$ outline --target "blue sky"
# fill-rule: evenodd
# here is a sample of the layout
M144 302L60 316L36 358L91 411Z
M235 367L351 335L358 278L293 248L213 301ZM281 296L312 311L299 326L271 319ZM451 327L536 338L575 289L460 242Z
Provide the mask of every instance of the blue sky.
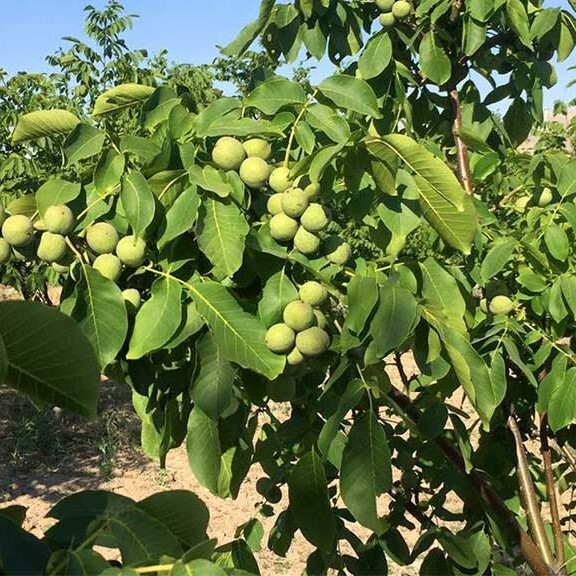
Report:
M198 64L210 62L217 54L216 44L224 45L230 41L245 23L253 19L257 14L260 0L124 0L123 4L128 12L140 14L133 30L126 34L131 48L146 48L151 54L163 48L168 49L170 59L176 62ZM62 44L62 36L81 36L84 17L83 8L90 0L0 0L2 5L0 25L0 67L11 73L21 70L34 71L45 71L49 69L43 58ZM545 105L550 107L555 99L569 100L576 97L576 89L565 89L567 81L576 77L576 72L566 71L569 64L565 63L558 68L559 83L545 95ZM545 5L568 7L568 0L552 0ZM315 77L329 73L330 68L323 64ZM106 0L92 0L94 6L103 7ZM572 57L572 64L576 64L576 58Z

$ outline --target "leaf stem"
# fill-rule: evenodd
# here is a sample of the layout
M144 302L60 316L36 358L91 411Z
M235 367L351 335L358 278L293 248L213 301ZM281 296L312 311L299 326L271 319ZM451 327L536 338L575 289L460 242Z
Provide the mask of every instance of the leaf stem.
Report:
M285 168L289 168L290 155L291 149L293 145L296 130L298 125L307 109L313 101L318 92L318 89L315 89L313 93L309 96L307 100L303 105L301 110L296 118L294 123L292 126L288 142L283 165Z

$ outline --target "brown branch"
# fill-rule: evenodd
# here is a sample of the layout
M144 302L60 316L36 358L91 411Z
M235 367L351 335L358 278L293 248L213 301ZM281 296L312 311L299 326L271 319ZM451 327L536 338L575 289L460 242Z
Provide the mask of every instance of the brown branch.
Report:
M527 533L518 522L516 518L500 497L485 481L476 470L472 470L467 474L464 459L454 446L444 437L440 436L433 441L448 460L468 479L479 495L490 507L502 523L506 525L519 545L524 558L536 576L551 576L552 572L551 568L544 559L540 551ZM418 423L420 415L419 411L413 404L410 398L393 386L388 393L393 399L415 423Z
M454 105L454 121L452 130L457 150L457 155L458 169L461 182L466 192L470 197L473 194L472 183L467 147L461 137L462 123L461 107L459 97L458 91L454 89L449 92Z
M526 452L518 426L513 413L508 416L507 425L514 438L517 460L517 474L522 502L527 515L531 533L546 562L550 567L555 564L554 557L546 533L532 478L530 472Z
M559 576L566 576L567 572L563 567L565 560L563 537L559 512L558 497L555 480L553 474L550 447L548 439L549 433L549 428L546 414L542 414L540 422L540 431L541 451L543 460L546 486L552 524L555 551L557 563L560 567L558 571Z

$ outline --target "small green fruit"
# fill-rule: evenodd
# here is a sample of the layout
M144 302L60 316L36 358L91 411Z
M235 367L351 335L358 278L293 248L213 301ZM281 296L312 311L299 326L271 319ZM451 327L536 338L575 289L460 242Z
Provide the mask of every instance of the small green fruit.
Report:
M299 300L297 300L288 304L285 308L283 314L283 319L285 324L296 332L302 331L313 326L315 319L314 312L310 304L304 302Z
M304 357L300 351L295 347L288 355L286 359L289 366L297 366L301 364L304 360Z
M50 263L62 260L66 255L68 250L64 235L56 234L49 232L44 232L41 237L37 250L37 255L40 259Z
M330 338L327 332L321 328L313 326L297 334L296 339L296 346L301 353L305 356L317 356L327 351L330 345Z
M256 157L260 158L264 160L268 160L272 153L271 145L265 140L258 138L254 138L246 141L243 144L244 149L248 157Z
M309 201L311 201L315 199L320 195L321 189L321 184L317 182L315 182L307 185L304 189L304 191L308 197Z
M321 329L325 329L327 325L327 320L325 315L319 310L315 309L314 311L315 317L315 325Z
M282 193L289 189L292 185L292 181L290 177L290 169L285 167L280 167L273 170L272 171L269 178L269 185L275 193Z
M316 307L321 306L326 300L328 296L327 290L325 289L323 285L315 281L307 281L300 287L299 292L300 300L311 305L311 306Z
M51 206L46 209L43 220L47 230L53 233L65 235L69 234L73 230L75 223L75 216L68 206L60 204Z
M7 242L12 246L17 247L23 247L28 245L34 240L34 228L30 219L24 215L15 215L7 218L2 225L2 235Z
M295 236L298 230L298 222L283 213L279 213L271 218L269 226L271 236L276 240L280 242L287 242L292 240Z
M402 20L406 18L410 15L412 11L412 7L410 3L405 0L397 0L393 5L391 10L394 17L398 20Z
M378 19L381 25L386 29L392 28L395 24L396 22L396 18L395 18L393 13L389 12L384 13L380 14Z
M88 246L94 253L98 254L113 253L119 241L119 236L117 231L112 224L105 222L99 222L91 225L87 230L86 239Z
M51 265L52 269L56 271L57 273L61 274L65 274L69 272L70 271L70 267L69 265L58 262L52 262Z
M250 157L242 162L239 173L241 178L246 185L252 188L257 189L264 187L270 175L270 168L267 162L261 158L257 157Z
M378 9L382 12L389 12L392 8L396 0L375 0L375 3Z
M523 196L519 198L518 198L515 203L515 208L521 212L525 211L527 206L531 200L531 196Z
M212 158L217 167L226 170L238 170L246 157L246 152L241 142L234 138L225 136L219 139L212 151Z
M488 313L488 302L486 298L482 298L479 303L480 310L484 313Z
M122 291L122 295L129 315L135 315L139 309L141 305L141 297L140 293L137 289L129 288Z
M8 216L6 212L4 207L0 204L0 226L2 225L7 218Z
M116 247L116 254L123 264L130 267L135 268L139 267L145 260L146 244L144 239L131 235L122 238L118 243Z
M0 265L4 264L10 260L11 256L11 249L10 245L4 238L0 238Z
M96 258L93 264L93 268L99 271L101 275L115 282L117 281L120 276L122 268L122 264L119 258L112 254L102 254Z
M351 248L349 244L337 236L332 236L324 243L324 249L326 257L332 263L342 266L346 264L352 255Z
M310 256L318 252L321 243L319 237L309 232L304 227L300 226L294 238L294 247L302 254Z
M267 210L269 214L274 215L279 214L283 212L282 207L282 201L283 193L276 193L269 197L267 204Z
M295 331L284 323L279 323L270 327L267 332L265 338L266 344L271 351L280 354L285 354L291 351L294 346L295 338Z
M308 197L302 188L294 188L285 192L282 197L282 209L285 214L293 218L297 218L301 216L309 206L309 202Z
M490 302L489 307L490 312L495 315L509 315L513 308L513 304L511 299L507 296L502 295L498 295L493 298Z
M538 206L541 207L545 207L549 205L552 201L553 199L553 195L552 191L549 187L545 187L540 194L538 200Z
M315 203L309 204L309 206L301 216L301 224L308 232L319 232L325 229L329 222L327 214L322 205Z

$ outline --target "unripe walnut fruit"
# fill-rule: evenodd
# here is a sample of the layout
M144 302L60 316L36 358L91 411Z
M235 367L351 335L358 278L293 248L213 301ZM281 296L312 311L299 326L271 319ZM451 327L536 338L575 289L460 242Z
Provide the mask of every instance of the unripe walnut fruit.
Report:
M122 264L119 258L112 254L100 254L95 260L93 264L93 268L99 271L101 275L115 282L117 281L120 276L122 268Z
M34 228L30 219L24 215L14 215L7 218L2 225L2 235L9 244L15 247L23 247L28 245L34 240Z
M314 326L303 331L297 334L296 339L296 346L301 353L305 356L317 356L327 351L330 345L330 338L327 332L321 328Z
M552 191L549 187L545 187L541 192L538 198L538 206L541 207L545 207L549 205L552 201L553 199L553 195Z
M352 254L351 248L349 244L337 236L332 236L324 243L324 249L327 259L331 262L341 266L347 263Z
M315 281L309 281L300 286L299 292L300 300L311 305L311 306L316 307L321 306L326 301L328 294L323 285Z
M11 256L11 249L10 245L4 238L0 238L0 265L4 264L10 260Z
M410 3L405 0L397 0L393 5L391 10L394 17L398 20L402 20L408 17L412 11L412 7Z
M297 300L288 304L284 310L283 315L283 319L285 324L295 331L299 332L313 326L315 319L314 312L310 304Z
M283 213L279 213L271 218L269 226L271 236L276 240L280 242L288 242L294 238L298 230L298 222Z
M284 354L289 352L293 349L295 340L295 331L284 323L279 323L270 327L267 332L265 338L266 344L271 351L280 354Z
M243 144L244 149L248 157L256 157L260 158L264 160L268 160L272 154L272 150L270 144L265 140L258 138L254 138L246 141Z
M294 238L294 247L301 253L309 256L317 253L320 247L320 238L309 232L300 225Z
M290 176L290 169L285 167L280 167L273 170L272 171L269 178L269 184L273 191L277 193L282 193L289 189L292 183Z
M257 157L250 157L243 161L240 167L240 176L244 183L248 186L255 189L259 189L265 186L270 174L270 168L267 162L261 158Z
M44 232L41 237L37 250L37 255L40 259L50 263L58 261L64 258L68 250L64 236L48 232Z
M316 182L315 182L308 184L304 189L304 191L308 197L309 201L311 201L319 196L319 195L321 191L321 187L320 183Z
M292 351L288 354L286 359L289 366L295 366L299 365L304 361L304 357L300 351L299 352L298 348L294 347Z
M279 214L283 212L282 207L282 201L283 193L276 193L269 197L267 204L267 210L269 214L274 215Z
M119 241L119 236L117 231L111 223L103 222L99 222L91 225L87 230L86 239L88 246L94 253L98 254L113 253Z
M375 3L378 9L382 12L389 12L392 8L392 7L396 0L375 0Z
M129 288L122 291L122 295L129 315L135 315L139 309L141 305L141 297L140 293L137 289Z
M118 243L116 249L116 254L123 264L130 267L135 268L139 267L145 260L146 244L144 239L131 235L122 238Z
M381 13L378 19L381 25L386 29L393 27L396 21L396 20L394 16L391 12Z
M293 218L298 218L303 214L308 207L309 203L308 197L302 189L294 188L285 192L282 197L282 209L285 214Z
M217 167L227 170L238 170L246 157L246 152L241 142L234 138L225 136L218 140L212 152L212 158Z
M301 216L301 224L308 232L318 232L324 230L327 226L329 222L327 214L322 205L315 203L311 203Z
M51 206L46 209L43 219L46 229L50 232L58 234L67 235L73 230L75 223L75 216L68 206L60 204Z
M489 305L489 309L492 314L497 315L509 315L513 308L513 304L511 299L507 296L503 295L497 295L490 301Z

